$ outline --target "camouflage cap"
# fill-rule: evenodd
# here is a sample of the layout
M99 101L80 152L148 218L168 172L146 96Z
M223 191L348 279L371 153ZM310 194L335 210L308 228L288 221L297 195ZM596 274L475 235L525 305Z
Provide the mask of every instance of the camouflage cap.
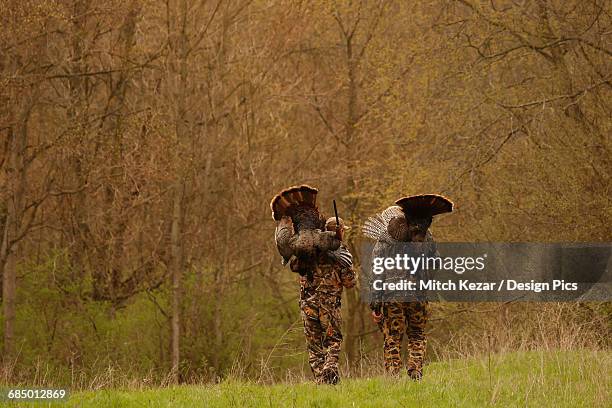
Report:
M335 217L331 217L326 220L325 226L326 230L335 230L336 228L336 219ZM341 227L346 230L351 229L345 223L342 218L338 217L339 221Z

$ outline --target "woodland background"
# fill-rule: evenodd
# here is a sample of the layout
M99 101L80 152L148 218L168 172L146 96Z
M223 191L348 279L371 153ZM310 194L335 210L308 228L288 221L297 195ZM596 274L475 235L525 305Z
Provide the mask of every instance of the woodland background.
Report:
M114 384L218 381L232 375L266 382L309 375L298 308L296 276L282 266L274 245L269 201L281 188L305 182L320 188L319 206L330 215L332 198L338 201L341 216L354 227L347 238L358 256L361 222L402 195L442 192L456 203L456 212L436 219L433 229L439 241L508 241L527 242L610 241L612 234L610 190L611 159L612 2L603 0L379 1L151 0L0 0L0 269L2 276L2 382L95 388ZM611 303L521 304L447 304L436 304L430 326L429 360L521 349L610 349ZM380 369L381 337L354 289L345 293L343 369L347 375L364 376Z

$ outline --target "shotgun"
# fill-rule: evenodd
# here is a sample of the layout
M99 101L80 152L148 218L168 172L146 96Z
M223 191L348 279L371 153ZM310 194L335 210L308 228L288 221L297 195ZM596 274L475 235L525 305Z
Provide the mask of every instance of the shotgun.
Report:
M333 203L334 210L336 222L336 235L339 240L340 238L340 228L339 219L336 202L334 198Z

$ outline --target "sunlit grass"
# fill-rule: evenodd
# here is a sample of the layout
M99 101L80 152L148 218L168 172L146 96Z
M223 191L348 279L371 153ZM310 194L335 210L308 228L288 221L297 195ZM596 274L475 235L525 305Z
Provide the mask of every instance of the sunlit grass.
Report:
M345 379L339 386L317 386L309 382L290 384L262 385L229 380L218 385L182 386L141 391L119 390L105 390L79 393L72 396L68 405L78 407L84 406L135 407L169 407L192 406L221 407L428 407L532 406L537 407L608 407L610 403L609 391L612 387L610 376L612 356L609 352L549 351L545 352L512 353L474 359L455 360L427 365L424 379L417 384L405 377L398 379L379 377L368 379Z

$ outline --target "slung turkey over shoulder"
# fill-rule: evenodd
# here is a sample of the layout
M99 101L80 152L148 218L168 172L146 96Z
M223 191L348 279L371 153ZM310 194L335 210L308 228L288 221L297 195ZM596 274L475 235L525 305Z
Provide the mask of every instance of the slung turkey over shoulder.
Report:
M318 209L316 202L318 189L307 185L301 185L284 189L273 198L270 205L272 212L273 219L278 222L275 234L277 248L282 258L283 265L287 264L292 257L298 258L301 264L306 266L315 264L318 256L325 251L334 251L339 248L341 242L334 231L325 231L325 219Z

